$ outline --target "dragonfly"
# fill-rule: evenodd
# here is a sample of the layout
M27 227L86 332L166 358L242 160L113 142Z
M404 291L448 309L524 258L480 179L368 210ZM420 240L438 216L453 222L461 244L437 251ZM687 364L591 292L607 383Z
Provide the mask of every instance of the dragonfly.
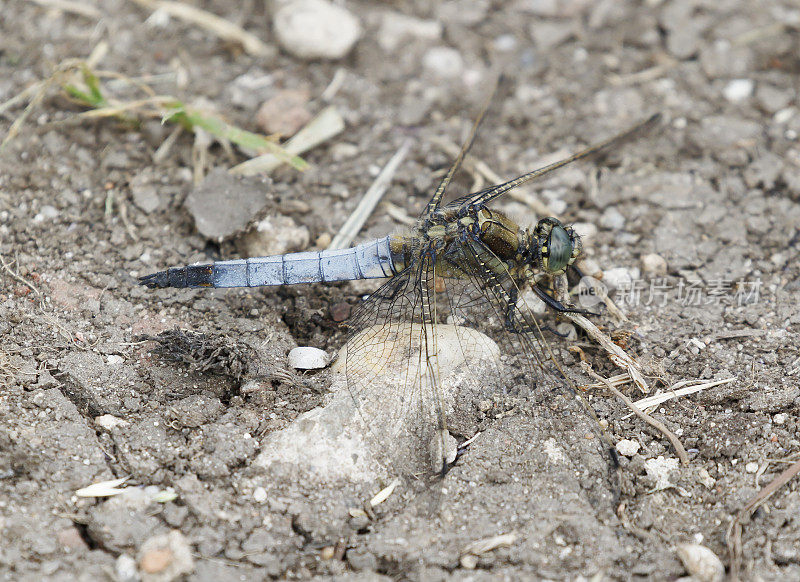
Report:
M172 268L141 277L139 283L150 288L217 288L274 286L371 279L387 279L355 308L347 323L348 340L339 356L346 378L347 389L368 431L364 437L375 459L395 471L422 481L442 478L454 464L459 451L447 427L454 391L447 389L443 369L446 350L460 352L466 360L477 343L507 356L483 361L480 368L468 369L465 382L480 393L491 386L502 391L521 384L532 390L554 389L573 399L578 390L545 336L548 330L525 302L528 289L554 312L584 312L571 305L565 290L567 273L574 269L583 249L580 237L572 228L553 217L544 217L530 229L519 225L505 213L492 207L492 203L513 189L574 162L611 149L659 123L659 113L621 133L556 162L446 203L445 193L473 143L488 106L488 101L474 122L462 148L410 231L364 242L350 248L228 260ZM386 373L395 373L394 394L385 393ZM390 369L404 361L414 371ZM449 341L441 332L450 331Z

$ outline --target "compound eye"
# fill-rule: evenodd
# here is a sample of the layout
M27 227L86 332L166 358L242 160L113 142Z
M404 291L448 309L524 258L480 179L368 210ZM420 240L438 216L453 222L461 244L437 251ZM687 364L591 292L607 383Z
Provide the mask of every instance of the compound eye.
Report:
M573 253L573 243L569 234L566 229L559 225L554 225L551 231L548 240L547 270L551 272L559 272L565 269L568 265Z

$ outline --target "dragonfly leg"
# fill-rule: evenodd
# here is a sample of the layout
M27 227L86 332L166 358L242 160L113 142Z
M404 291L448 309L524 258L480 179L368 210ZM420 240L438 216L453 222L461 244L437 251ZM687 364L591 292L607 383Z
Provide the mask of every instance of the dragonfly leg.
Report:
M505 328L512 333L529 333L537 331L548 331L559 337L564 338L568 337L568 334L561 333L554 328L547 324L540 324L534 327L529 324L521 325L517 320L514 315L518 298L518 293L516 288L512 288L509 292L507 298L508 301L505 316ZM549 298L553 301L556 300Z
M543 289L537 285L535 283L532 288L539 298L550 308L560 313L575 313L585 315L597 316L598 314L587 310L568 307L564 306L562 303L551 296Z

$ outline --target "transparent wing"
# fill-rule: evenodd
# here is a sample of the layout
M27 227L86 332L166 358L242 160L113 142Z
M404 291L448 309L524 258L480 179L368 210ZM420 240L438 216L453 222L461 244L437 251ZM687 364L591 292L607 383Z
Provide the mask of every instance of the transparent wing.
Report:
M452 461L453 450L444 437L446 430L464 438L470 437L514 398L534 399L545 398L554 409L576 411L575 393L538 325L519 299L519 291L507 270L487 267L498 261L478 239L468 243L455 243L438 256L428 255L386 283L357 309L348 323L352 327L346 353L347 386L366 427L364 438L372 458L392 473L426 482L441 476ZM548 398L555 391L560 398Z
M428 203L423 211L421 216L426 216L432 213L440 206L446 190L474 142L481 124L502 79L498 77L493 85L473 125L467 138L464 142L456 158L447 173L438 186L431 199Z
M440 383L437 328L438 324L434 263L431 258L424 258L388 281L359 306L348 322L351 329L347 343L345 367L348 390L355 403L365 429L363 437L372 458L395 475L426 480L436 472L432 466L430 449L446 426Z
M494 185L477 192L461 198L451 203L452 205L471 204L486 204L509 191L525 183L541 177L571 163L610 149L640 135L656 126L660 122L662 115L657 113L625 131L609 139L593 145L562 160L524 174L504 183Z

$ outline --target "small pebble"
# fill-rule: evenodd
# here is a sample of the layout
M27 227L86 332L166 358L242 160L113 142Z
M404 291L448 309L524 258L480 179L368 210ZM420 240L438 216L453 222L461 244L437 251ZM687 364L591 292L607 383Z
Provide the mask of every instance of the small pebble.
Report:
M311 120L312 115L307 106L310 99L310 93L306 90L291 90L287 89L279 92L261 105L256 115L256 122L261 130L268 134L278 134L282 136L291 136Z
M455 49L448 47L433 47L426 52L422 60L424 69L433 75L440 78L449 79L460 77L464 68L464 62L460 53Z
M748 462L745 466L745 471L748 473L753 474L757 472L759 468L759 464L756 462Z
M50 205L43 205L40 210L41 211L34 216L34 222L42 222L46 220L51 220L56 218L59 216L59 212L54 206Z
M244 255L254 257L280 255L290 252L305 250L310 244L310 234L307 227L298 224L291 217L279 215L267 217L258 222L255 228L241 237L237 242Z
M435 20L424 20L412 17L396 12L386 12L382 17L381 24L377 34L377 41L383 50L390 52L396 50L406 40L438 40L442 34L442 24Z
M723 579L725 570L721 561L712 550L702 545L685 543L678 545L676 549L678 556L689 574L698 582L719 582Z
M292 368L305 370L325 368L329 361L327 353L320 349L312 347L298 347L293 349L289 352L288 359L289 364Z
M604 270L603 273L602 282L612 288L616 289L625 288L629 288L633 282L639 279L639 274L638 269L631 269L623 267Z
M361 24L354 15L345 9L324 0L296 0L285 3L274 15L274 32L282 48L296 57L307 60L318 59L334 60L343 58L349 53L362 34Z
M598 231L597 226L592 223L581 222L577 222L572 224L573 229L583 240L589 239L595 236Z
M160 205L160 197L151 177L145 174L137 174L131 180L130 187L132 200L137 207L144 212L149 214L156 210Z
M749 79L736 79L729 82L723 90L723 94L726 99L731 102L738 102L748 98L752 95L754 88L754 82Z
M319 235L315 241L315 245L319 248L323 249L328 247L332 241L332 237L331 234L327 232L324 232Z
M94 423L99 427L109 431L119 427L123 427L129 425L129 422L123 419L117 417L109 414L99 416L94 419Z
M670 480L670 473L678 468L679 461L674 458L666 458L662 456L658 456L657 458L645 460L645 469L648 476L652 478L655 482L654 490L659 491L675 486Z
M115 568L117 580L121 582L134 582L139 580L139 577L137 569L136 562L133 557L123 553L119 555L116 561Z
M511 51L515 49L518 43L516 37L511 34L502 34L494 39L493 44L494 49L500 52L507 52Z
M359 154L359 147L355 144L344 142L333 144L330 149L331 155L334 161L339 162L353 158Z
M150 538L143 543L139 552L138 562L140 571L145 574L144 579L158 580L165 582L179 579L184 575L194 571L194 563L191 553L191 548L185 536L180 531L174 530L167 534L157 535Z
M787 418L787 414L783 413L777 413L779 414L775 414L773 418L773 422L778 425L782 425L786 422Z
M460 559L460 565L465 569L472 570L476 568L478 563L478 557L472 554L465 554Z
M624 227L626 219L615 207L609 207L604 211L599 220L601 226L610 230L620 230Z
M772 119L778 124L782 124L786 123L792 119L797 112L797 110L793 107L787 107L776 112Z
M624 456L631 457L638 452L640 448L640 444L636 441L627 439L623 439L617 442L616 447L617 451Z
M161 572L169 565L173 558L172 552L167 548L158 548L150 551L143 555L142 559L140 561L140 567L143 572L150 574Z
M205 179L190 192L183 204L194 219L195 226L201 235L214 241L221 242L246 229L255 218L261 215L268 202L263 192L270 186L262 180L242 179L232 175L225 168L216 168L209 172Z
M256 502L261 503L265 502L267 499L267 493L264 487L256 487L253 492L253 498Z
M352 309L351 305L345 302L340 302L335 304L330 307L330 311L332 319L337 322L341 322L347 319L350 315Z
M641 268L643 273L652 276L665 276L667 272L667 264L664 258L657 254L653 253L649 253L641 258Z
M68 551L80 551L87 550L88 546L76 527L71 526L57 532L56 537L61 547Z
M709 472L704 468L700 468L697 475L698 481L708 489L709 489L715 485L716 481L714 478L710 476Z
M529 28L529 33L539 51L547 51L561 44L573 35L575 26L571 20L549 22L537 19L532 24Z
M125 359L121 356L114 354L112 354L107 356L107 361L108 365L113 366L115 366L123 363Z

